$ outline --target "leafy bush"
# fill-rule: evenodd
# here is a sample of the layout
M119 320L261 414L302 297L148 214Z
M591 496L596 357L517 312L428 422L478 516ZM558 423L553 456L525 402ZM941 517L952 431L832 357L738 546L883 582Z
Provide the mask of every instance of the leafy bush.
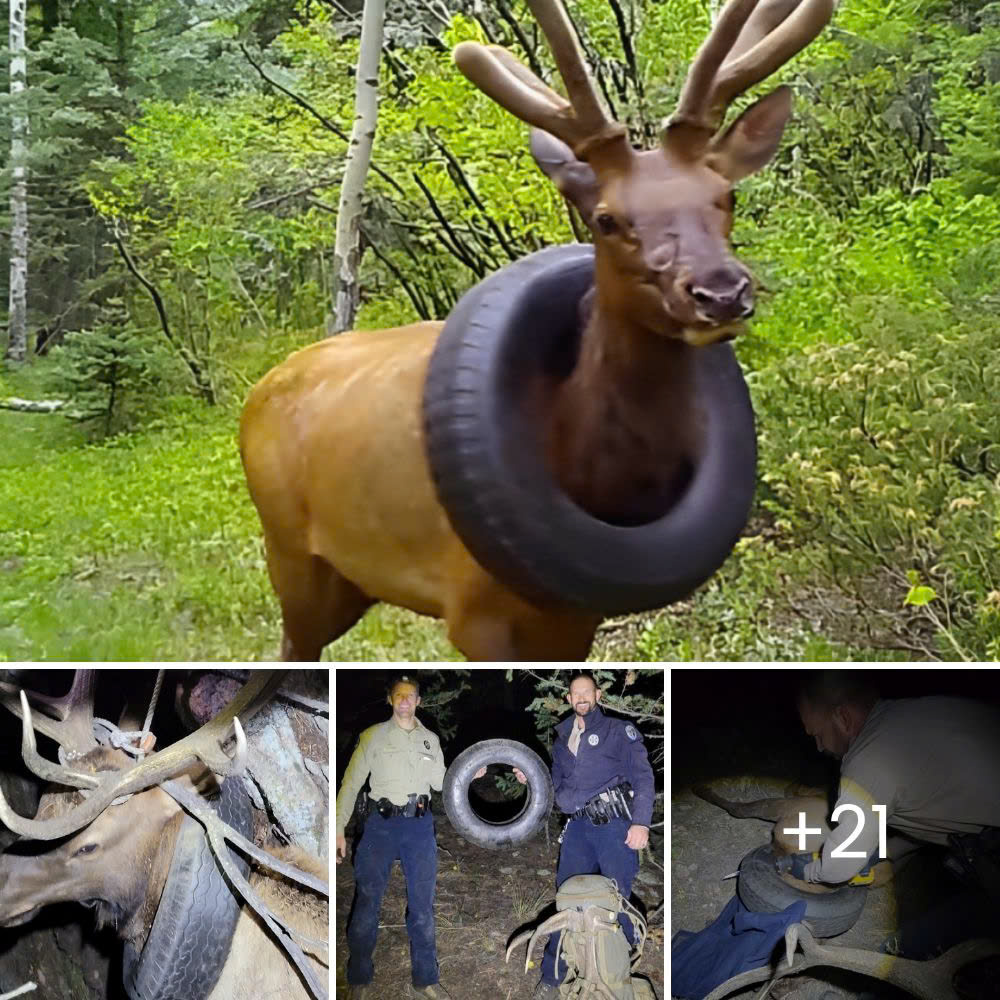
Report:
M144 394L149 393L163 381L168 363L154 338L139 333L128 325L104 324L92 330L69 332L63 343L52 352L56 366L53 377L54 389L67 397L70 405L66 412L72 419L91 424L104 436L124 428L142 405Z
M1000 413L1000 358L995 349L1000 330L1000 317L952 308L936 316L915 314L906 303L878 298L853 302L859 321L856 341L815 346L757 373L752 382L758 415L764 506L776 516L776 566L794 567L813 583L816 618L839 623L842 634L927 655L977 659L995 657L1000 650Z

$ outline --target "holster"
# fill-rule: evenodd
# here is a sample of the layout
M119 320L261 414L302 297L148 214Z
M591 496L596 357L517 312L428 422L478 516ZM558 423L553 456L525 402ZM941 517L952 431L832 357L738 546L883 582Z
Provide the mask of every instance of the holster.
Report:
M430 800L428 796L409 793L406 805L398 806L386 798L379 799L375 805L376 810L384 818L399 816L407 818L419 818L430 811Z
M632 819L630 808L630 800L632 792L630 783L626 781L615 786L609 787L591 798L585 803L584 807L572 814L574 819L585 815L593 825L600 825L608 823L613 818L623 818Z

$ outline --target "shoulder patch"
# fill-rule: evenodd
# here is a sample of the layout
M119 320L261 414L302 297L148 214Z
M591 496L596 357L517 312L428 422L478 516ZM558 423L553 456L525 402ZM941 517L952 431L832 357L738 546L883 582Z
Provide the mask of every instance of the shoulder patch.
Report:
M431 744L429 740L425 739L423 742L423 745L425 749L430 750L431 748Z
M639 734L637 730L630 724L625 726L625 731L626 735L630 741L635 741L639 738Z

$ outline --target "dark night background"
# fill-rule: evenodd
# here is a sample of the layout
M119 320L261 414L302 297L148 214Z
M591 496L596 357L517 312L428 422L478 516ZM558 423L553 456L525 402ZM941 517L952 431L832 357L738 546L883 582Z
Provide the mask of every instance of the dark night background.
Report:
M535 732L534 715L524 710L536 696L533 676L515 668L512 681L506 681L506 669L470 669L471 690L450 705L458 728L453 738L441 738L446 766L464 749L481 740L500 738L516 740L530 747L551 763L547 749L539 740ZM340 668L336 670L336 779L338 787L360 733L367 727L387 720L392 715L386 700L386 689L391 679L403 674L414 676L426 683L427 674L446 675L452 671L446 668L430 671L396 669L375 670ZM663 674L639 677L629 691L654 697L662 691ZM440 735L439 727L433 711L421 706L416 710L422 722ZM663 789L662 772L654 768L658 791ZM568 703L561 718L565 718L570 711ZM565 673L567 687L572 672Z
M511 850L491 851L470 844L456 832L446 817L439 793L433 793L436 833L440 856L435 894L438 954L442 983L458 999L528 996L537 979L541 950L535 949L536 968L525 974L522 951L505 963L505 949L517 932L531 928L555 912L554 901L560 815L555 808L542 831ZM443 719L456 727L454 735L446 735L434 710L424 702L416 709L419 720L440 736L446 766L471 745L486 739L516 740L534 749L550 767L548 748L535 732L535 715L524 710L536 696L536 678L525 669L514 669L509 682L506 669L468 668L467 678L455 674L462 667L412 671L398 666L392 669L336 668L334 681L336 725L336 787L337 791L362 730L392 717L385 693L390 680L402 673L420 680L422 697L428 696L428 681L454 691L463 679L470 687L447 706ZM376 998L400 996L410 975L409 946L405 925L406 891L400 865L394 863L383 903L375 959ZM651 919L650 933L637 973L648 978L659 996L664 997L663 858L663 824L651 831L650 850L632 888L632 902ZM335 868L338 990L344 983L347 960L346 927L355 890L352 859L359 842L356 816L347 826L348 860ZM486 777L469 789L473 811L490 822L505 822L520 810L524 798L506 799ZM639 674L626 693L663 698L665 675L659 670L647 675ZM574 670L559 670L560 694L564 695ZM663 792L663 763L653 766L657 790ZM618 670L611 691L620 694L626 671ZM646 739L648 751L661 750L660 740ZM559 717L566 718L572 709L563 700ZM492 765L494 775L510 768L506 765ZM532 671L551 678L552 668ZM654 825L663 818L659 808L654 816Z

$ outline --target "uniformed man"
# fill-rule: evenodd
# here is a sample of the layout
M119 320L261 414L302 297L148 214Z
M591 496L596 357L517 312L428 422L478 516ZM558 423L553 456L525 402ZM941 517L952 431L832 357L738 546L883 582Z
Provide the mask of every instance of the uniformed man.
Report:
M809 855L798 855L792 873L808 881L838 884L848 881L884 849L894 861L923 843L951 848L944 866L957 877L956 894L933 908L903 922L882 948L911 959L926 959L965 939L1000 935L1000 740L1000 714L993 706L962 698L939 696L882 700L866 672L855 670L809 671L802 679L797 706L805 731L815 739L817 750L841 760L837 807L850 806L825 842L819 859L806 863ZM883 807L888 836L884 845L876 806ZM836 850L847 846L860 857Z
M627 899L639 866L638 851L647 845L654 802L654 778L640 732L632 724L605 715L599 705L602 694L590 672L581 672L572 678L567 699L574 713L556 727L557 736L552 749L552 776L557 806L570 817L563 835L556 877L557 888L571 876L597 873L615 880L622 895ZM542 975L533 995L534 1000L559 997L558 985L568 971L565 962L557 959L558 933L549 936L542 963ZM629 943L634 943L633 925L624 913L618 916ZM518 781L526 780L522 772L514 770Z
M354 809L356 798L368 775L371 780L364 831L355 854L356 897L347 932L349 955L347 974L349 1000L376 997L371 986L374 974L373 956L382 900L394 859L400 859L407 887L406 925L410 943L411 979L406 996L449 1000L451 996L438 982L433 905L437 867L437 850L430 804L430 789L441 790L446 767L438 738L417 719L415 712L421 701L417 680L402 676L391 685L387 700L392 709L392 718L363 731L347 768L336 800L336 845L338 865L346 855L345 827Z

